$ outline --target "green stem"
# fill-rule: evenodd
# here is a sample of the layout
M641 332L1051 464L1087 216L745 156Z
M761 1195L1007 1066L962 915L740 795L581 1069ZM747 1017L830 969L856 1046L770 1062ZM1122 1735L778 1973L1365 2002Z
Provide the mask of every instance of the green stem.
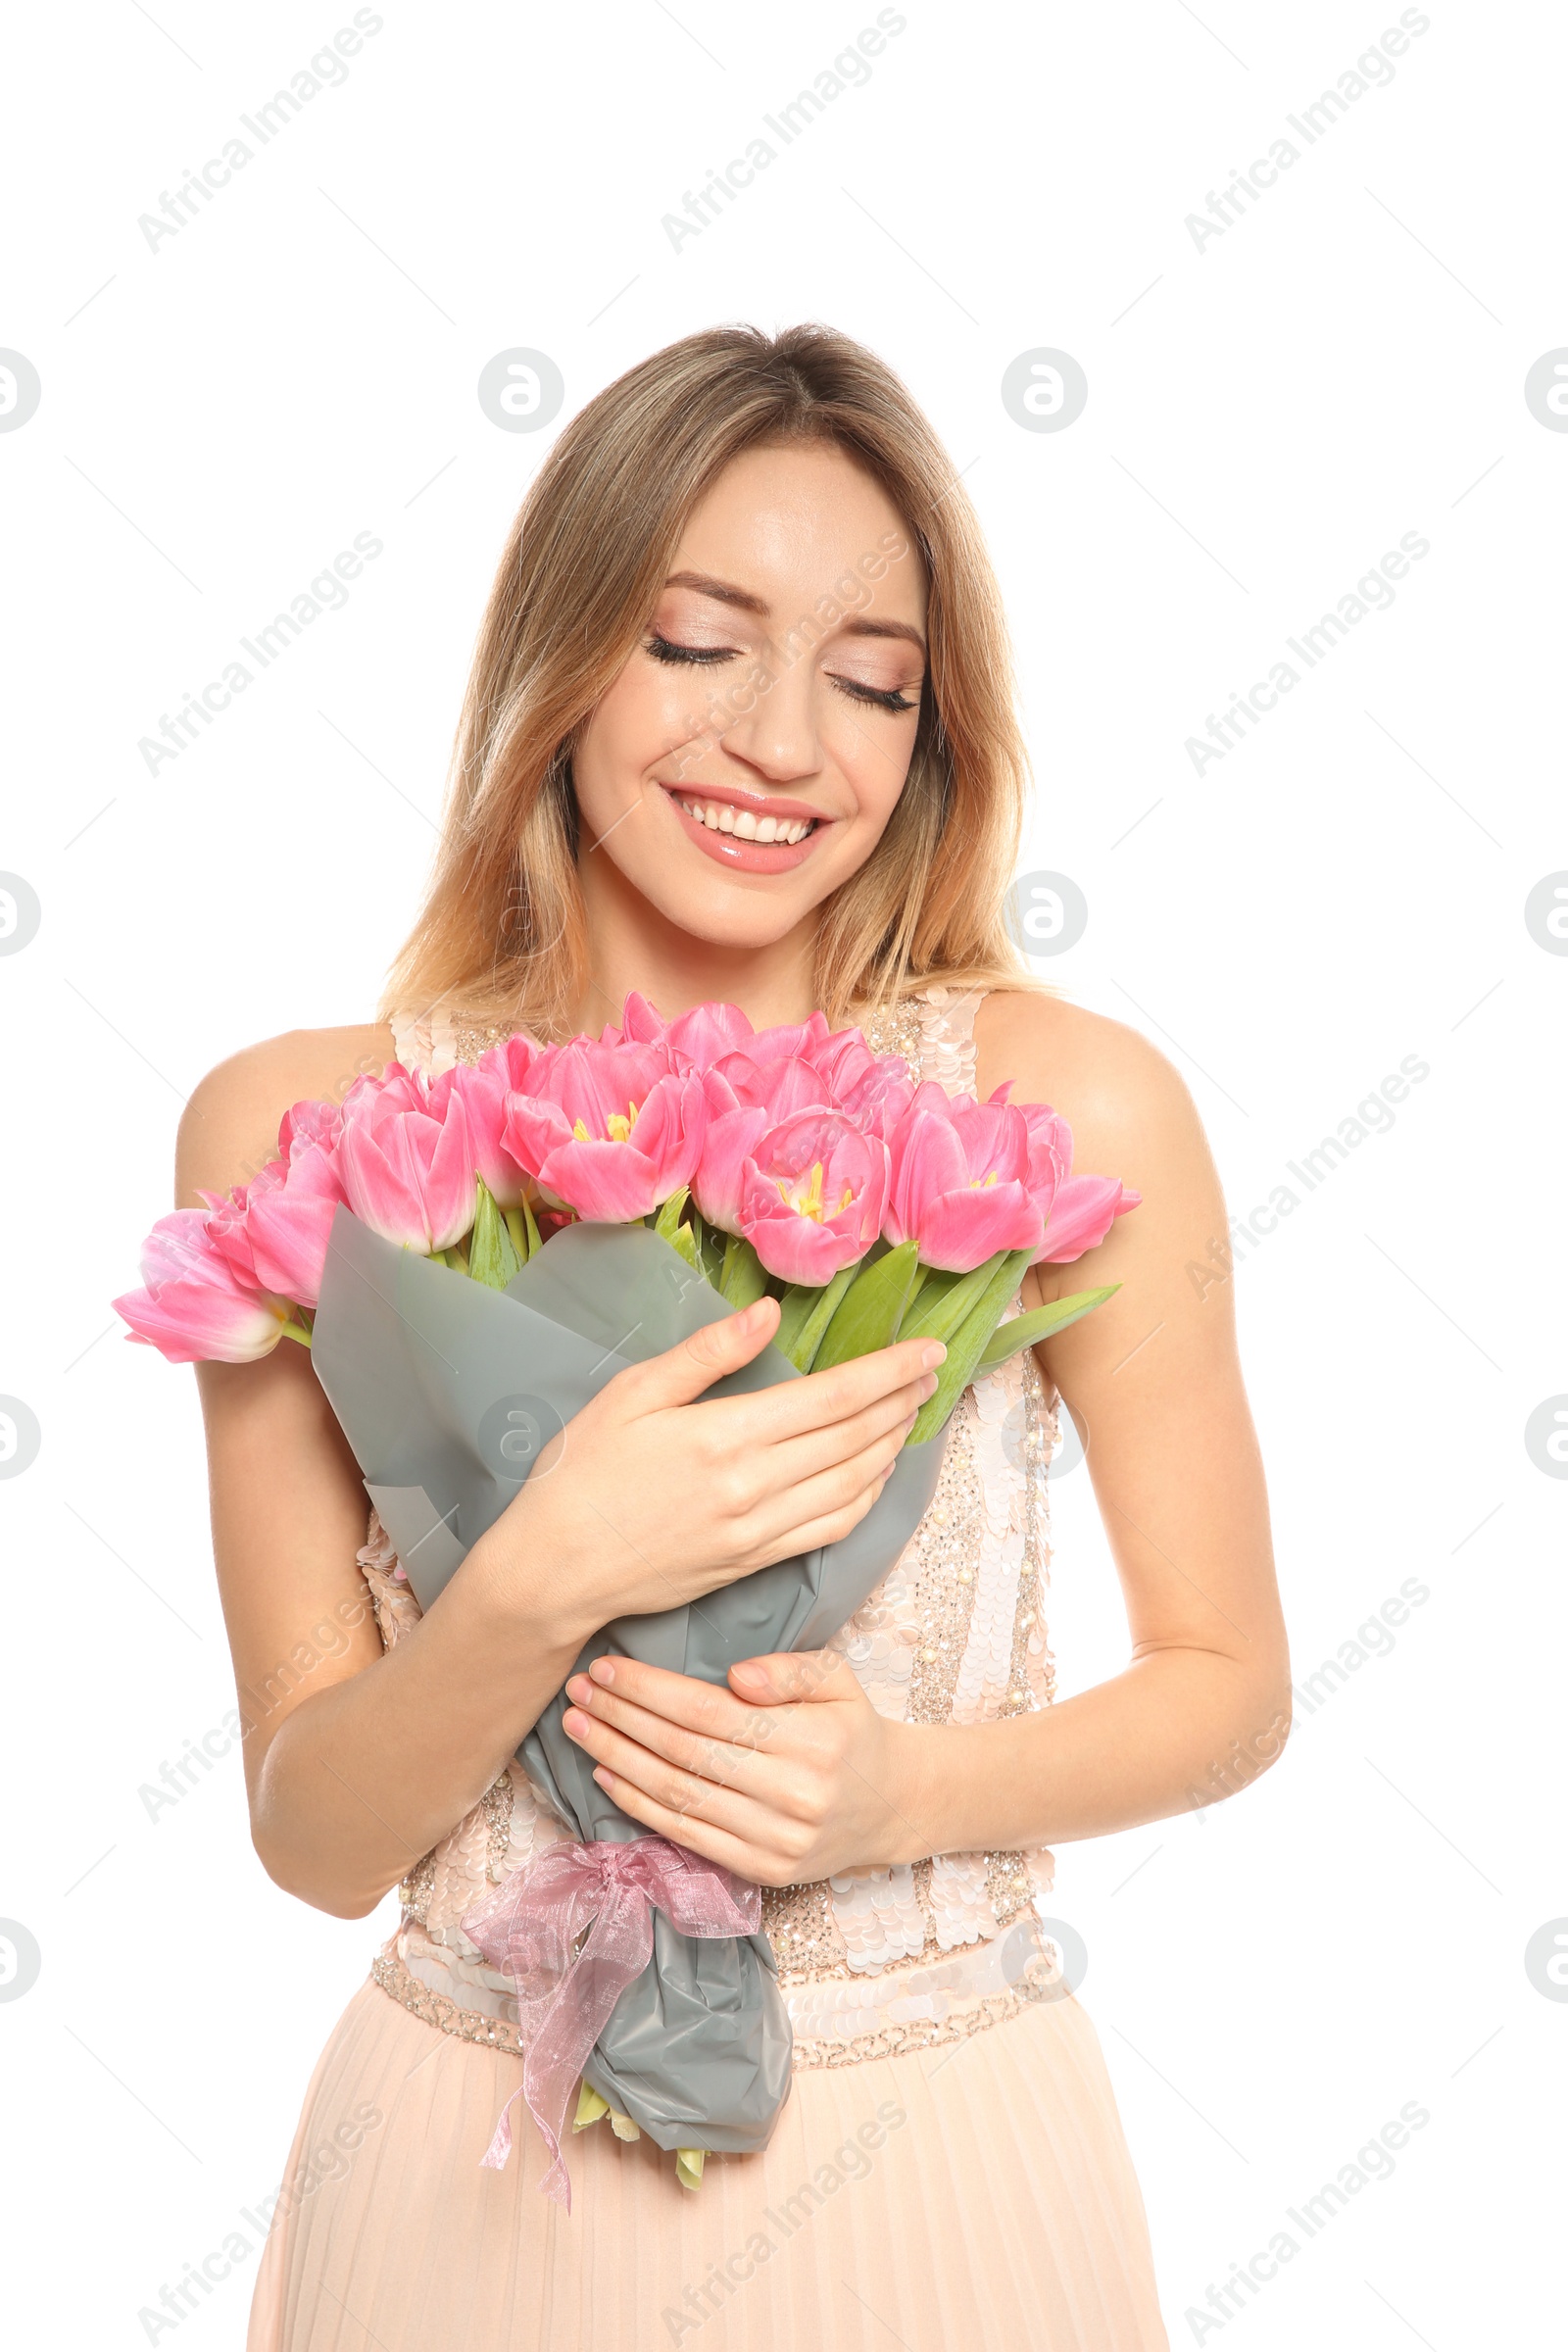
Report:
M926 1336L946 1342L957 1331L1000 1270L1006 1252L998 1252L967 1274L958 1275L937 1272L929 1275L906 1313L900 1329L900 1340Z
M286 1320L280 1326L280 1335L294 1340L309 1349L313 1345L311 1332L302 1325L291 1320Z
M811 1370L822 1337L858 1269L858 1264L842 1269L826 1287L816 1292L806 1286L792 1287L784 1296L780 1326L774 1344L803 1374Z
M987 1287L948 1344L948 1356L937 1374L938 1388L922 1406L906 1443L911 1446L923 1443L939 1431L972 1378L982 1354L1032 1257L1033 1251L1025 1250L1001 1254Z
M718 1288L725 1298L736 1310L745 1308L763 1296L767 1286L767 1278L754 1248L744 1237L731 1235L727 1239Z

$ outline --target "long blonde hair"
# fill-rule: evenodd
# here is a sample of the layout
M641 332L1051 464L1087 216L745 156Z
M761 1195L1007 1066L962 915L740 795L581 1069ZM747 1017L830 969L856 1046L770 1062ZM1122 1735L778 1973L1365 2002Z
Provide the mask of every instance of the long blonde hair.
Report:
M808 323L771 338L747 325L697 332L653 355L597 395L562 432L515 518L485 612L459 727L443 831L424 906L390 973L380 1011L447 1004L474 1022L511 1021L541 1036L564 1034L586 984L586 943L570 763L573 738L640 641L692 510L733 458L759 445L805 441L834 444L878 481L898 510L929 575L929 676L906 783L876 850L822 905L817 947L817 1001L833 1021L933 985L1028 987L1002 919L1019 838L1027 777L1000 595L972 508L946 452L904 385L878 358L844 335Z

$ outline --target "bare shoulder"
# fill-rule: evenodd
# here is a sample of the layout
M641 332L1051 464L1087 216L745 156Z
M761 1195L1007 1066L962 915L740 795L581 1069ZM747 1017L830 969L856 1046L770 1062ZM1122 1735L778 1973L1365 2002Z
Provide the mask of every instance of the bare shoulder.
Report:
M1085 1169L1117 1174L1136 1186L1152 1158L1168 1166L1171 1155L1200 1154L1206 1167L1209 1158L1200 1121L1187 1086L1170 1060L1135 1028L1057 997L1027 992L998 992L987 997L976 1017L977 1088L982 1098L1004 1080L1012 1080L1014 1101L1047 1102L1068 1122L1078 1147L1074 1162Z
M219 1192L250 1179L275 1153L280 1120L296 1102L314 1100L340 1102L360 1076L379 1073L395 1055L392 1033L384 1022L288 1032L241 1050L206 1073L192 1093L181 1119L176 1150L176 1205L195 1206L199 1190Z

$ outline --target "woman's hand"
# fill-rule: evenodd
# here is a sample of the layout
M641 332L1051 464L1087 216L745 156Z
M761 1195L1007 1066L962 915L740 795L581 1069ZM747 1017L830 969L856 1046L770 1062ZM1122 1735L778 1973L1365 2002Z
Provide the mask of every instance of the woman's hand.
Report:
M766 1298L701 1331L661 1356L623 1370L546 1446L525 1486L471 1555L503 1611L586 1639L619 1615L651 1613L693 1600L760 1567L844 1538L878 1496L946 1351L938 1342L914 1340L755 1394L698 1401L710 1384L754 1359L777 1329L778 1304Z
M766 1655L730 1668L731 1690L624 1658L603 1658L567 1683L566 1732L597 1761L594 1777L623 1811L652 1830L758 1884L777 1886L821 1879L850 1866L914 1859L931 1849L904 1808L911 1801L913 1746L922 1729L881 1718L846 1661L833 1650Z

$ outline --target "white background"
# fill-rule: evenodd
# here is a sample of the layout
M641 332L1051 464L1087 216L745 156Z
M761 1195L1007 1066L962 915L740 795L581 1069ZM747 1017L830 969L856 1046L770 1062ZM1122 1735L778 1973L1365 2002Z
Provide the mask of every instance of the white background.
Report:
M13 243L0 332L41 374L38 414L0 441L10 697L1 863L39 894L38 937L0 965L11 1077L0 1387L37 1414L42 1450L0 1494L9 1639L0 1908L42 1947L37 1984L0 2009L11 2325L18 2343L143 2344L138 2314L277 2182L311 2064L392 1918L337 1924L273 1889L249 1851L237 1753L153 1820L137 1790L233 1704L210 1558L195 1385L108 1327L145 1228L167 1207L179 1102L215 1060L282 1028L365 1019L418 902L468 650L508 521L550 438L499 431L474 396L483 364L513 345L552 355L572 409L649 350L708 322L828 319L886 355L964 466L1007 592L1038 785L1022 869L1066 872L1089 901L1082 943L1039 969L1161 1043L1193 1085L1235 1210L1248 1212L1406 1055L1431 1074L1237 1269L1246 1362L1267 1457L1298 1683L1411 1577L1428 1591L1395 1641L1300 1721L1285 1764L1236 1804L1060 1853L1056 1908L1088 1940L1087 1985L1146 2192L1172 2343L1463 2347L1543 2340L1559 2209L1562 2004L1526 1977L1527 1939L1568 1909L1560 1820L1563 1484L1526 1455L1526 1418L1567 1386L1558 1204L1564 960L1526 930L1526 894L1568 862L1559 723L1567 440L1526 408L1526 369L1568 339L1562 238L1564 20L1548 7L1437 5L1396 71L1309 148L1285 126L1399 17L1368 0L1285 12L1248 0L1137 0L1116 9L913 4L878 61L715 222L674 251L661 221L876 18L870 1L765 11L622 0L588 9L385 5L361 54L185 227L151 250L137 221L352 19L350 7L87 4L16 24L0 162ZM197 742L151 775L137 745L363 531L384 554ZM1409 531L1431 551L1240 747L1199 774L1183 746ZM1067 1690L1116 1670L1124 1629L1083 1469L1060 1484L1052 1630ZM1431 2121L1245 2308L1205 2333L1186 2317L1409 2101ZM1088 373L1089 406L1066 431L1020 430L999 397L1006 364L1034 347L1064 348ZM1184 219L1283 134L1302 153L1251 211L1199 250ZM241 2344L251 2262L175 2330L183 2347Z

